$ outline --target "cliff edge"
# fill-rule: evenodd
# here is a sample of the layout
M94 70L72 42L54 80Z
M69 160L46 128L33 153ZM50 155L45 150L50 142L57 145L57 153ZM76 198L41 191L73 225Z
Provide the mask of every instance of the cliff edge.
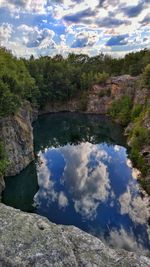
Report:
M40 266L47 267L78 267L119 267L146 267L150 266L150 259L144 256L139 256L134 253L116 249L116 250L107 247L97 238L86 233L73 226L68 226L56 225L50 222L45 218L35 214L30 214L19 211L1 204L0 205L0 266L3 267L42 267Z

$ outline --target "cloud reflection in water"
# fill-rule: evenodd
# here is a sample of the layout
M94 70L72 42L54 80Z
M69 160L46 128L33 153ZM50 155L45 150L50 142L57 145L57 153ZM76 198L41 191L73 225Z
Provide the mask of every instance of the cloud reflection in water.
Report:
M133 175L134 169L127 159L126 150L122 147L103 144L97 145L87 142L76 145L68 145L56 148L50 148L43 152L39 152L39 160L41 164L38 165L38 183L40 188L35 197L35 202L41 209L48 208L50 212L55 202L55 208L62 210L65 217L65 212L72 212L75 219L74 224L80 218L81 221L86 221L87 225L87 229L99 227L101 231L95 230L95 235L103 237L107 233L107 240L109 244L130 250L147 252L144 242L146 242L146 247L150 247L150 235L147 222L150 214L148 205L150 200L141 197L138 183ZM112 166L117 169L113 172ZM104 220L102 229L101 226L102 220ZM126 175L128 175L128 179L125 180ZM119 168L122 168L122 174ZM126 184L122 187L122 183Z
M76 146L69 145L62 148L60 150L64 157L66 162L66 166L65 167L63 177L65 184L69 185L69 191L71 192L74 203L75 210L83 216L89 218L93 219L96 215L96 211L98 206L99 206L100 202L104 202L108 197L110 187L109 176L106 165L102 161L103 159L108 160L109 158L106 152L98 147L97 145L93 145L87 142Z

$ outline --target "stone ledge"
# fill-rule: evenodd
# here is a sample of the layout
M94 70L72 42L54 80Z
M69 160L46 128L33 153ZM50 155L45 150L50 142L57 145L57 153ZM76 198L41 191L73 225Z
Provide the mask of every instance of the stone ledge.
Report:
M42 267L40 266L49 267L75 267L79 266L96 267L96 266L103 267L121 267L119 266L128 267L146 267L150 266L150 259L146 257L137 255L134 253L123 250L116 250L109 248L105 245L97 238L84 232L73 226L64 226L53 224L45 218L35 214L28 214L7 206L0 204L0 267L23 267L27 266Z

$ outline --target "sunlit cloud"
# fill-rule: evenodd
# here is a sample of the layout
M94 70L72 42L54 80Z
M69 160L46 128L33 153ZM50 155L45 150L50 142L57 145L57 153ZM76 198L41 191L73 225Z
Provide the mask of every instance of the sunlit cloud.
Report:
M36 205L40 206L41 205L41 201L42 199L46 199L47 201L47 205L48 207L51 203L52 202L56 201L58 196L57 192L54 189L54 182L51 178L51 173L47 165L47 161L43 153L41 152L40 151L38 156L39 158L39 166L37 170L38 184L40 188L36 195L35 194L34 200L36 204Z
M58 198L58 202L59 206L63 208L67 206L68 206L68 200L65 194L63 194L65 193L61 191L59 194Z
M139 238L136 238L132 230L131 229L128 231L121 227L120 230L116 229L111 230L109 234L109 237L107 241L110 246L116 247L128 250L129 251L134 251L140 255L142 254L149 255L149 253L148 249L145 248L141 238L139 235Z
M11 37L11 35L13 31L13 26L11 24L7 23L2 23L0 27L0 45L2 46L6 46L7 44L7 43Z
M77 146L73 146L69 145L65 147L60 149L60 150L63 155L66 162L63 178L66 183L69 184L69 189L73 197L74 205L75 210L83 216L89 218L93 219L96 215L97 209L100 203L101 202L105 202L108 197L109 193L110 186L109 179L109 175L107 170L107 166L101 160L108 159L108 155L104 150L100 150L96 145L94 146L89 143L83 143ZM91 160L91 156L97 162L96 166L92 167L89 166Z
M81 1L67 0L60 1L50 0L26 0L14 0L10 1L0 0L0 26L3 34L1 43L9 49L12 49L13 53L19 56L29 57L32 54L37 57L41 55L54 55L60 52L64 57L69 53L85 53L91 56L99 54L101 52L112 54L112 56L122 56L131 51L137 51L145 47L150 48L150 34L149 30L150 18L150 2L145 0L133 0L132 2L121 0L101 0L103 1L95 0L91 1L85 0ZM27 27L31 27L31 31L27 33ZM24 25L22 32L18 29Z
M134 196L131 191L131 185L130 188L128 187L126 192L122 194L119 198L119 201L121 209L120 208L121 214L128 214L131 219L134 223L141 224L147 223L149 217L149 213L150 211L148 207L149 203L145 198L145 200L144 202L140 195Z

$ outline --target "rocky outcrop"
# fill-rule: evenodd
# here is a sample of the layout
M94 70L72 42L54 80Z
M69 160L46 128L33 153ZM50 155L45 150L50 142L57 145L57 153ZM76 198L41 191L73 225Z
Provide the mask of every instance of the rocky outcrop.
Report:
M89 93L87 105L87 112L90 113L106 114L109 108L112 103L112 101L120 99L123 96L127 95L131 97L131 99L133 99L135 95L137 78L133 77L129 75L124 75L122 76L109 78L105 85L101 85L97 84L92 87Z
M128 267L146 267L150 266L150 259L143 256L139 256L133 253L122 250L115 250L107 247L97 238L86 233L73 226L68 226L56 225L48 221L47 219L35 214L28 214L0 204L0 266L3 267L39 267L43 266L52 267L58 266L63 267L75 267L79 266L96 267L121 267L119 266Z
M66 102L61 102L63 103L57 102L54 103L50 102L46 103L46 104L43 108L43 109L39 111L40 116L41 115L43 114L57 112L68 111L72 112L80 110L79 109L79 99L75 99L77 100L74 100Z
M16 115L7 117L0 120L0 136L4 144L5 151L9 162L8 167L6 172L6 176L12 176L17 174L22 170L34 159L33 139L32 120L36 118L35 117L36 114L31 111L33 111L30 104L27 101L20 109Z
M87 108L83 108L85 113L106 114L112 102L113 101L121 98L122 96L127 95L131 97L133 99L135 94L136 88L136 84L137 78L133 77L129 75L123 75L121 76L109 78L105 84L95 84L87 93L86 98L85 95L81 97L81 96L76 99L60 103L61 102L56 102L54 103L48 102L43 108L40 112L40 114L43 114L53 112L68 111L72 112L77 111L83 111L82 109L82 105L81 101L84 99L87 103Z

